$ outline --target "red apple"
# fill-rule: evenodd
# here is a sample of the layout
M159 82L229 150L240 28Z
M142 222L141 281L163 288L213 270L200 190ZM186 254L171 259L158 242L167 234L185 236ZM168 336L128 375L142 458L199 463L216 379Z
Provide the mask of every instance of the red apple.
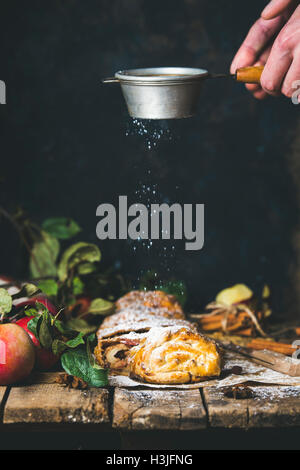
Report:
M22 297L13 301L13 304L17 309L28 306L33 306L33 308L36 304L36 302L38 302L44 305L48 310L51 314L55 316L57 314L57 310L56 308L49 300L45 295L41 294L38 295L30 298L28 297Z
M50 369L56 364L60 357L55 355L51 351L46 349L42 347L39 341L36 337L28 328L28 322L35 317L31 316L32 317L24 317L17 321L16 324L23 328L27 332L31 339L34 345L36 353L36 366L39 370L43 370L45 371Z
M79 296L78 298L77 296L76 302L68 307L68 311L75 316L77 316L83 314L87 312L90 306L91 302L92 301L90 297L86 296Z
M34 367L35 359L35 350L32 342L28 334L19 326L15 324L0 324L0 385L8 385L19 382L28 377Z

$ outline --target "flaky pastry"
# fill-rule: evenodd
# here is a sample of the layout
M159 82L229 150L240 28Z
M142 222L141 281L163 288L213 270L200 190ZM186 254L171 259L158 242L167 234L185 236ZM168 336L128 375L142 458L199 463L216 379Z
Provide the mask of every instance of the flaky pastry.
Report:
M128 353L128 364L131 377L151 383L166 384L180 384L200 381L206 378L220 375L221 369L221 356L215 343L210 339L186 327L174 326L176 327L152 328L146 337L140 341L139 345L132 347Z
M169 317L184 319L185 316L181 307L175 296L166 293L162 291L156 290L158 291L132 291L120 298L116 303L116 310L118 311L129 308L133 307L137 310L143 307L146 307L153 311L158 310L164 311L165 316L171 316Z
M119 321L116 325L110 327L106 324L107 325L101 325L97 332L98 339L103 338L111 338L114 336L132 332L145 332L149 330L154 327L185 326L190 329L198 330L196 324L183 320L165 317L157 315L148 315L140 317L141 318L131 319L130 317L123 321Z

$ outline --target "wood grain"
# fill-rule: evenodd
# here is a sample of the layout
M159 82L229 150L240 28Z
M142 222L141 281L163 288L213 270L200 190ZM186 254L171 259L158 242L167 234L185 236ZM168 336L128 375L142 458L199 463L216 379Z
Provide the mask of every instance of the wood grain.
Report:
M52 384L57 383L56 381L59 376L65 373L63 372L45 372L35 371L28 379L26 382L26 385L43 384Z
M3 386L0 386L0 406L1 406L3 398L4 398L5 392L7 387Z
M42 424L54 425L67 424L72 426L90 424L102 425L107 429L110 425L110 414L113 414L113 427L123 432L144 430L149 431L159 430L164 431L196 430L208 427L215 428L256 428L300 426L300 387L280 386L249 386L253 394L252 398L242 399L227 398L224 394L224 390L210 387L201 390L161 390L113 389L114 400L110 402L108 390L104 389L74 390L55 383L57 373L40 373L34 377L34 381L40 382L11 388L4 410L2 406L3 424L31 425ZM0 387L0 405L4 398L6 387Z
M280 386L260 386L251 388L253 391L254 397L248 400L247 404L248 408L248 427L279 427L300 426L300 387Z
M300 426L300 387L270 385L268 386L248 386L254 395L250 398L242 399L227 398L222 389L211 388L207 388L203 390L204 399L206 404L208 415L208 422L210 427L237 428L246 428L281 427L296 426Z
M38 423L42 423L55 424L59 423L76 424L101 424L109 423L108 396L108 390L104 389L96 389L82 390L69 389L61 385L43 383L41 384L15 387L11 389L3 414L3 424Z
M248 423L248 417L247 400L237 400L226 397L222 389L217 389L214 387L208 387L203 389L203 395L208 414L208 423L210 427L235 428L246 428Z
M168 430L192 430L205 428L207 419L200 394L199 389L182 391L166 390L137 390L115 389L113 411L113 427L118 428L132 430L149 430L153 429Z
M0 386L0 427L3 422L3 417L5 402L6 395L6 390L8 390L8 387L4 386Z

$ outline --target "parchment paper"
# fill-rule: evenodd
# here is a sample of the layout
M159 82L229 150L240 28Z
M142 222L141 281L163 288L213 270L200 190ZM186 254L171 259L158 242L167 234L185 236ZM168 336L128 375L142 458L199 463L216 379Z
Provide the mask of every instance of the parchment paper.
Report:
M212 386L219 388L246 382L256 382L264 384L272 384L294 386L300 386L300 377L292 377L272 370L241 357L232 353L226 353L224 359L224 368L222 369L229 370L235 366L239 366L243 369L241 375L230 374L222 379L216 379L208 380L191 384L173 385L167 385L151 384L137 381L125 376L111 375L109 377L109 386L130 388L139 387L164 389L193 389Z

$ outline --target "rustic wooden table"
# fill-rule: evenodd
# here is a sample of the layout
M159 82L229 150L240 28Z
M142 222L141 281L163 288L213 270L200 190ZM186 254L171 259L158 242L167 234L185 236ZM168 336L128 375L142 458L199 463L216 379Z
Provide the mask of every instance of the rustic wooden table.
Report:
M116 431L121 433L123 448L143 448L152 447L148 436L155 432L157 437L162 432L188 432L221 430L249 430L300 427L300 387L280 386L251 386L253 397L245 399L227 398L221 390L212 387L189 390L162 390L113 388L80 390L67 388L55 382L58 373L40 373L33 378L31 383L13 387L0 387L0 428L5 431L17 429L23 432L40 429L81 429L103 431ZM138 435L139 442L131 438ZM165 448L162 442L160 448Z

